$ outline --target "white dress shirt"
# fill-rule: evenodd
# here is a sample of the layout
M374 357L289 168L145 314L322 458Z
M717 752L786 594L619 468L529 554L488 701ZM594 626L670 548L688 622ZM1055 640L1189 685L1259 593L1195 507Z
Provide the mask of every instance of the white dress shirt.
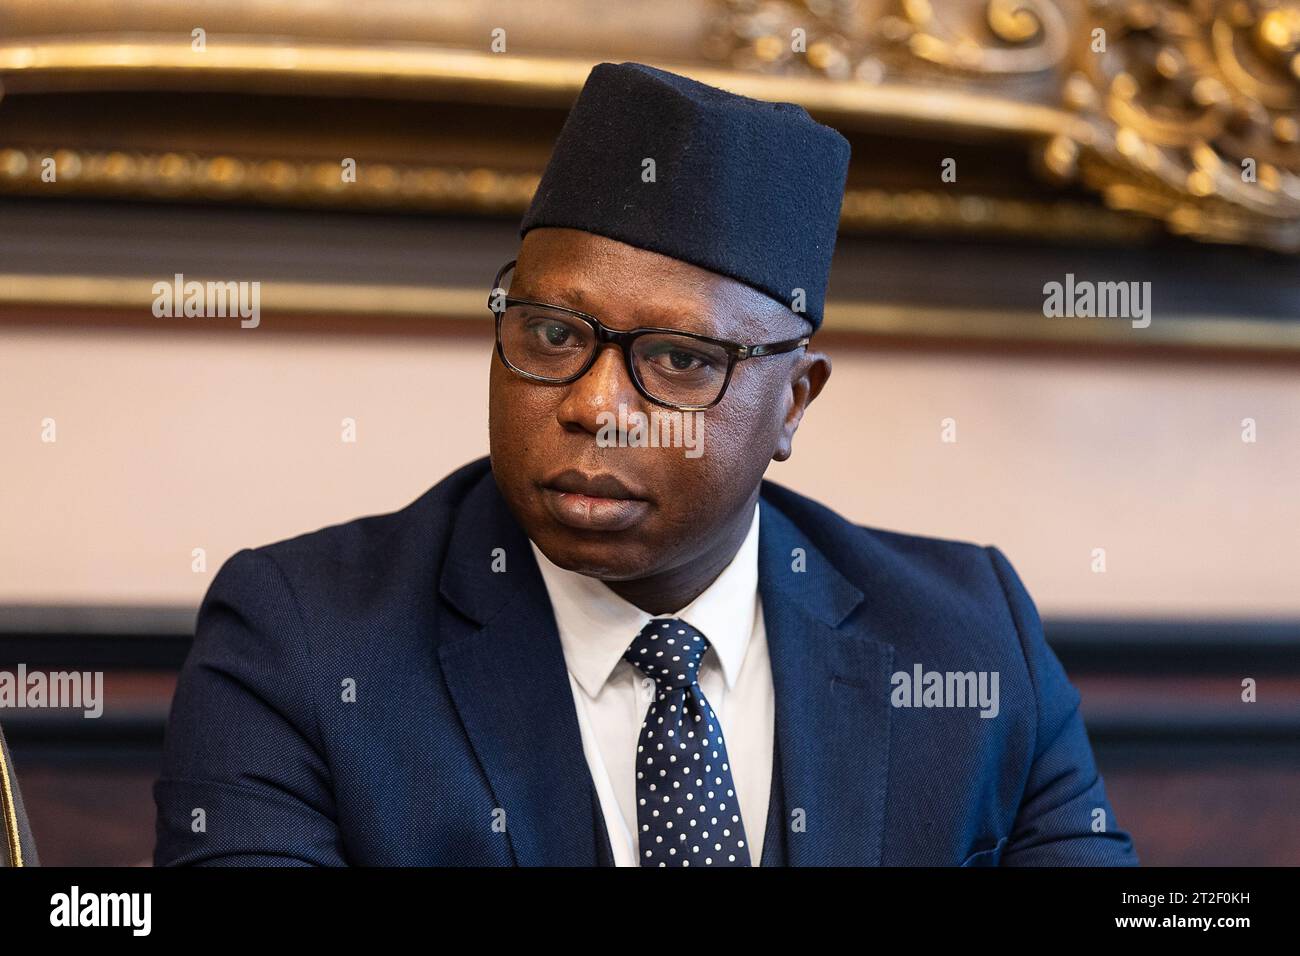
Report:
M635 760L641 727L651 700L642 674L621 656L652 616L619 596L601 581L556 566L530 541L553 607L572 688L584 752L598 796L617 866L639 866ZM758 587L759 510L757 506L748 534L731 562L705 591L679 612L655 617L685 619L711 642L698 671L700 687L720 720L753 866L760 864L767 819L773 761L775 696Z

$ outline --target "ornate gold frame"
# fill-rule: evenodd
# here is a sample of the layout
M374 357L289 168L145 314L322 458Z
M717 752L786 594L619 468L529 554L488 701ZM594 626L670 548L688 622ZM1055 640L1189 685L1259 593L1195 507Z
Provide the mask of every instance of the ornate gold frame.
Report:
M1259 322L1243 316L1210 316L1153 324L1139 335L1131 334L1127 322L1079 318L1044 320L1041 314L991 309L956 309L830 300L827 305L823 333L926 342L995 345L1011 342L1033 346L1079 345L1122 346L1138 351L1173 349L1186 352L1253 352L1300 358L1300 325L1284 322ZM384 331L415 335L445 330L448 324L491 335L481 289L372 284L265 281L260 285L264 316L261 329L293 332L314 329L317 319L390 319ZM0 307L35 307L63 312L104 309L136 314L139 325L170 331L189 329L236 332L239 324L213 325L212 320L156 319L151 315L153 277L102 277L0 273ZM365 325L349 323L349 327L364 331Z
M496 55L487 48L487 30L500 19L514 30L532 16L520 0L472 1L455 13L379 2L382 26L357 25L348 0L324 0L286 29L271 0L213 0L201 13L214 38L200 54L190 43L191 10L157 0L148 14L104 0L0 0L0 17L10 8L10 37L0 43L0 121L5 117L5 97L95 91L129 97L185 92L298 98L352 98L432 110L451 104L562 114L600 59L639 59L758 99L796 101L849 134L977 148L987 144L1031 162L1036 182L944 186L933 173L885 186L856 150L842 214L843 231L1025 239L1135 247L1167 233L1288 253L1300 250L1300 22L1294 0L723 0L663 0L652 19L611 46L609 30L586 30L601 0L564 0L555 9L567 29ZM344 188L333 151L306 137L166 151L148 136L91 138L28 130L25 141L0 139L0 194L128 197L516 216L524 210L541 173L535 160L490 155L469 163L430 151L365 157L366 175ZM831 301L825 327L874 335L988 342L1061 341L1298 351L1288 325L1231 317L1189 321L1143 336L1121 335L1112 322L1025 321L1025 316ZM382 303L370 287L304 283L279 286L272 299L285 314L428 316L431 301L445 318L473 318L460 289L384 287ZM0 305L137 307L136 292L121 293L114 278L0 275ZM59 182L41 181L41 161L56 158ZM1254 161L1255 182L1244 183L1237 170L1243 156Z
M9 865L13 867L23 867L24 862L18 825L18 815L10 775L10 770L2 738L0 738L0 821L4 826L5 837L9 847Z
M756 98L796 101L845 130L927 130L945 137L1010 137L1024 142L1047 177L1083 183L1119 213L1153 218L1178 235L1297 252L1300 244L1300 8L1264 0L950 0L873 0L867 20L856 3L828 0L813 5L780 0L758 7L745 0L715 0L694 60L656 64ZM0 80L14 93L84 90L186 90L352 96L563 107L575 96L596 58L514 53L508 56L433 44L225 35L199 54L184 36L124 32L102 41L55 36L23 37L0 44ZM140 155L109 151L109 164L126 172L94 181L118 189L212 196L255 159L233 155L172 156L147 150ZM445 170L434 164L412 170L384 169L383 176L426 181L423 200L452 210L500 200L516 211L523 182L507 169ZM246 184L266 201L340 202L342 194L319 176L302 174L300 156L264 160ZM11 154L0 168L0 190L30 192L40 184L30 165ZM784 36L791 24L806 34L806 49L792 54ZM300 183L297 201L277 185L276 176ZM368 197L384 202L382 188Z

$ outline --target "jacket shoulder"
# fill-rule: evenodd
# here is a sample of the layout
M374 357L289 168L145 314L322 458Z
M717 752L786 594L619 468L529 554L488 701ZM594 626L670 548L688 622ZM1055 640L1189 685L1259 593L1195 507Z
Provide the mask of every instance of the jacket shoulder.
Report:
M274 564L289 585L304 616L343 616L377 608L407 608L432 596L449 535L462 502L482 480L492 480L489 461L485 456L456 470L405 507L392 512L362 517L240 552L228 560L227 567L248 563L249 552Z
M766 501L777 508L818 547L832 565L856 585L879 587L883 576L894 584L924 591L972 587L982 592L992 585L999 591L992 556L993 548L966 541L905 533L854 523L825 505L772 482L764 481L762 495Z
M1026 656L1026 643L1042 642L1041 627L1034 605L1011 565L997 548L964 541L910 534L856 524L826 506L780 486L764 482L763 498L777 509L815 546L826 562L865 596L856 613L870 618L875 628L888 635L902 657L912 652L933 655L945 648L965 656L981 650L1019 670Z
M427 541L438 540L450 525L460 504L474 485L491 471L485 456L457 469L403 508L391 512L365 516L328 526L252 549L272 558L286 568L313 564L321 568L331 565L382 564L386 556L391 558L394 546L400 547L406 538L417 537Z

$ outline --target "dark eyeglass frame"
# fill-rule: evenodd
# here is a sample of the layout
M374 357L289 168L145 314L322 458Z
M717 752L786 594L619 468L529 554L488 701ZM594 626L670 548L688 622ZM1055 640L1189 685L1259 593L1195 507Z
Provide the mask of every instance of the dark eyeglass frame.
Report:
M595 363L604 344L614 344L620 348L628 375L638 393L652 403L668 408L683 411L704 411L717 405L725 395L736 363L753 358L791 352L809 344L810 336L764 344L747 345L683 330L658 327L642 327L625 331L607 328L594 316L577 310L538 301L497 295L502 277L517 263L512 259L498 270L488 297L488 306L495 316L497 354L505 367L524 378L548 384L570 384L585 375ZM654 333L680 336L717 346L728 354L728 363L723 383L716 398L704 405L675 404L651 395L642 382L632 359L632 345L638 337ZM505 310L512 305L531 305L562 313L583 321L593 329L596 346L581 368L572 375L561 378L551 378L527 372L512 364L505 354L502 342L501 325ZM504 303L500 310L493 306L498 303Z

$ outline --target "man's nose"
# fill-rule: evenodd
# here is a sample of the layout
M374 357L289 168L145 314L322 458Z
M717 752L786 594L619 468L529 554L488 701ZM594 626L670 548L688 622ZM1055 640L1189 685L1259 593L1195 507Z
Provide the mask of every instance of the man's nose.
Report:
M640 396L630 378L622 353L616 345L606 344L601 346L595 362L582 377L567 386L565 395L557 410L557 420L567 429L580 429L595 435L604 424L601 413L609 413L617 417L620 403L630 411L639 410Z

